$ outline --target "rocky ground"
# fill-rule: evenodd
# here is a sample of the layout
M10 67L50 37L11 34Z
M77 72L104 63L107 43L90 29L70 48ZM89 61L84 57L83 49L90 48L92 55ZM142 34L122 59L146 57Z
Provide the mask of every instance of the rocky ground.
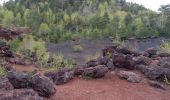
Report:
M144 77L141 83L130 83L124 80L119 79L116 75L108 74L105 78L92 80L85 80L81 78L78 77L74 79L70 82L64 85L57 86L57 94L52 97L52 99L57 100L169 100L170 96L170 92L169 87L167 87L168 89L166 91L159 89L154 88L148 85Z
M77 60L84 62L77 65L73 68L62 68L58 70L50 71L46 71L34 65L34 58L22 57L13 54L7 44L1 43L0 45L0 49L1 67L5 68L8 72L6 77L0 77L0 100L104 100L114 100L112 99L121 100L159 100L169 100L170 96L170 88L169 84L170 76L170 54L166 53L158 53L156 49L152 48L147 49L142 52L130 50L129 48L125 47L121 47L116 44L108 44L109 46L98 44L94 50L95 51L91 50L88 46L89 51L87 52L95 52L96 48L100 51L100 55L97 57L92 57L89 61L81 60ZM82 56L85 54L77 53ZM103 49L98 48L99 47L103 47Z
M100 56L101 56L101 50L107 46L110 46L114 43L110 40L112 39L104 38L106 39L90 40L92 39L86 40L81 40L71 41L67 41L63 43L47 43L47 48L53 55L53 53L56 54L60 52L62 53L65 58L70 58L75 59L78 65L82 65L85 64L88 59L93 58ZM166 41L169 39L161 38L148 38L146 39L133 39L125 40L123 44L123 45L131 49L137 50L139 51L143 51L147 49L152 47L157 49L159 47L163 40ZM73 50L74 45L78 45L82 46L83 50L80 52L74 52L74 48Z

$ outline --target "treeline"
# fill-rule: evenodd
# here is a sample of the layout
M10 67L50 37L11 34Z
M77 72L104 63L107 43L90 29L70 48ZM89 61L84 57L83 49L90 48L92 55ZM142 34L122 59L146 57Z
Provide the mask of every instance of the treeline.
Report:
M170 36L170 5L165 5L160 8L160 14L145 8L141 5L136 4L127 2L124 0L15 0L15 1L11 0L3 5L5 6L0 7L0 24L4 27L9 28L19 26L25 26L29 27L33 30L33 34L38 38L41 38L47 41L54 42L63 41L71 39L82 38L102 38L106 37L121 38L135 37L158 36Z

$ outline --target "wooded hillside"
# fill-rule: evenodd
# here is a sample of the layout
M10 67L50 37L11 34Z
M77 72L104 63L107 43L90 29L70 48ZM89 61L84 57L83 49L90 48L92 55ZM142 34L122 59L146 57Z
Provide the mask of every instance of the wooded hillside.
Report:
M127 2L124 0L13 0L8 1L10 2L5 3L3 7L0 7L0 22L3 27L9 28L19 26L26 26L30 27L33 31L33 35L39 38L40 37L47 41L55 42L78 38L102 38L106 37L121 38L136 37L159 36L170 36L170 5L165 5L160 8L160 13L155 12L149 9L147 9L141 5L136 4Z

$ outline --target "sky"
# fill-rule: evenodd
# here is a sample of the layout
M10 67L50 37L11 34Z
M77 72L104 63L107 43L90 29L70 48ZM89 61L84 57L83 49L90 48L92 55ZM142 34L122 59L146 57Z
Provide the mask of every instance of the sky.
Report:
M4 1L10 1L8 0L0 0L0 4L3 4Z
M170 4L170 0L125 0L128 2L132 2L144 5L145 7L151 9L155 11L158 11L158 7L159 9L161 5Z
M170 0L126 0L126 1L140 4L144 5L145 7L151 9L155 11L158 11L158 9L160 6L161 5L168 4L169 3L170 5ZM0 0L0 4L1 4L5 1L9 1L7 0Z

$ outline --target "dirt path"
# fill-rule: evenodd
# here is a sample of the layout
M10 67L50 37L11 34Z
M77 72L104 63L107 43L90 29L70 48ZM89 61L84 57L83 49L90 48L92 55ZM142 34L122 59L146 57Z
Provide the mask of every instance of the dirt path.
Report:
M140 83L134 84L130 83L125 80L122 80L117 77L117 76L108 74L106 77L106 78L94 80L84 80L80 78L76 78L70 82L64 85L58 86L56 86L57 90L57 92L55 96L51 98L54 100L170 100L170 91L169 89L165 91L151 87L144 81Z

